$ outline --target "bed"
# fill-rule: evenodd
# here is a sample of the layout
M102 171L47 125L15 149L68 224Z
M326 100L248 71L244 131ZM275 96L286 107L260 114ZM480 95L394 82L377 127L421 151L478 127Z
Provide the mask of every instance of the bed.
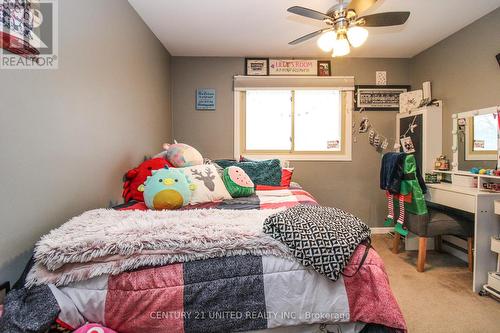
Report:
M406 324L393 294L381 259L373 248L365 249L366 245L359 245L345 268L341 277L335 282L290 258L268 254L273 252L255 252L208 257L198 260L182 260L170 263L157 262L128 269L117 274L110 270L61 283L47 283L60 308L57 322L66 328L74 329L88 322L99 323L120 333L139 332L266 332L406 332ZM201 210L260 211L284 209L298 205L318 205L311 194L297 186L286 189L258 191L252 196L213 203L185 206L185 210ZM113 208L118 211L148 211L144 203L134 201Z

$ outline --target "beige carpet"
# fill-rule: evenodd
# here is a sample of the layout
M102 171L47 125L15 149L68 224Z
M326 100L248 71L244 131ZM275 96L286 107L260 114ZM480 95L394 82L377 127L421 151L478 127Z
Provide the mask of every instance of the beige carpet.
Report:
M398 255L391 253L392 240L385 235L373 235L373 246L384 260L389 277L391 286L405 317L410 333L431 332L466 332L495 333L500 332L500 303L488 297L482 297L472 292L472 274L468 271L466 263L448 254L429 251L427 255L426 272L418 273L415 268L417 251L404 252L404 247Z

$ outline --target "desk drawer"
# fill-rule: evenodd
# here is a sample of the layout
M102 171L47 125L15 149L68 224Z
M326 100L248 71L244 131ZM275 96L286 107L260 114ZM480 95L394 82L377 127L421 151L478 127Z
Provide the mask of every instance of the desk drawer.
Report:
M441 189L428 188L427 200L435 203L473 213L475 213L475 196L443 190Z

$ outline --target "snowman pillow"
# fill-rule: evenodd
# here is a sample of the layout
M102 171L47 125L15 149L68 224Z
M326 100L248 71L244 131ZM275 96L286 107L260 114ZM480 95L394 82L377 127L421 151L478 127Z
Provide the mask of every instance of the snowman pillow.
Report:
M232 198L225 186L214 165L205 164L203 165L198 165L184 168L180 168L189 179L194 186L194 190L189 204L196 204L210 202L215 202L230 199Z

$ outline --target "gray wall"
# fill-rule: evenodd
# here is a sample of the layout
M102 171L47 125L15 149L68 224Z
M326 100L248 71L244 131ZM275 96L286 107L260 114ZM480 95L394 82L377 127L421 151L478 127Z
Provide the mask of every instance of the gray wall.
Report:
M142 160L144 154L152 154L159 150L163 142L171 140L171 131L169 54L125 0L66 0L59 2L59 70L3 70L0 76L0 94L2 102L0 113L0 147L2 162L0 166L1 181L0 192L0 281L16 278L30 248L40 236L69 218L86 210L106 206L111 199L117 201L121 198L121 177L125 171Z
M413 58L410 64L412 86L416 87L425 81L431 81L433 98L443 99L443 149L445 154L451 158L452 132L451 114L500 104L500 68L495 58L496 54L500 53L500 8L478 20Z
M233 75L244 73L244 58L235 58L172 57L174 139L188 143L198 148L204 156L212 158L231 158L233 154L233 98L232 83ZM357 143L353 143L353 162L292 162L295 169L294 180L299 182L319 200L322 205L339 207L351 212L363 219L371 226L382 226L386 212L386 201L382 192L379 188L379 169L381 155L370 146L366 135L358 135ZM375 59L341 58L333 61L333 75L355 75L356 84L375 84L375 70L387 70L388 84L409 84L409 59ZM394 137L396 112L369 112L368 116L377 130L390 138ZM195 88L216 88L216 112L205 112L195 111ZM355 117L360 117L356 112Z

